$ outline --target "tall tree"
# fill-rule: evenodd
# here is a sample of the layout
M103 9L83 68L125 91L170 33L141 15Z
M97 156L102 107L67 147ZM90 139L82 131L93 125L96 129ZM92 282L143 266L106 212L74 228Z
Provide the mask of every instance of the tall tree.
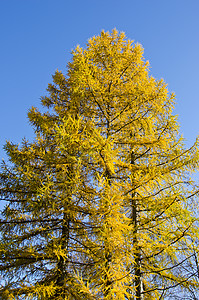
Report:
M36 137L34 142L23 141L21 148L9 142L5 147L10 160L9 164L3 164L1 175L1 198L8 203L1 214L1 233L0 268L3 284L0 293L2 299L96 299L174 299L191 297L197 299L198 282L198 255L197 250L198 236L197 229L198 221L196 212L198 188L192 179L191 174L198 169L198 141L188 150L178 132L178 123L172 112L174 105L174 94L169 95L166 85L162 80L155 80L148 72L148 63L143 60L143 47L126 39L124 34L114 30L90 39L85 49L78 47L73 52L73 58L68 67L67 76L57 71L48 87L49 96L42 98L42 103L49 111L43 114L32 107L28 116L35 129Z

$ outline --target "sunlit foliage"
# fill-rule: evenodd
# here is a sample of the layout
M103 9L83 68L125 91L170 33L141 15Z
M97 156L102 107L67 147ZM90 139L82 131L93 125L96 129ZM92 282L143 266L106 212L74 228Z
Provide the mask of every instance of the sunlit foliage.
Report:
M198 186L193 182L192 175L198 168L198 139L190 149L186 148L178 131L177 117L172 114L175 99L174 95L169 93L163 80L157 80L149 75L149 64L143 59L143 47L126 39L125 35L114 30L110 33L102 31L100 35L90 39L84 49L77 47L72 53L72 61L68 64L67 75L57 71L53 77L53 83L48 86L48 96L41 98L45 113L33 108L28 113L29 120L35 131L35 138L33 142L23 141L20 147L8 141L5 148L10 162L3 163L0 177L1 183L1 199L7 202L0 219L1 229L0 266L1 277L0 298L5 299L124 299L149 299L197 299L199 286L198 243L198 221L197 208Z

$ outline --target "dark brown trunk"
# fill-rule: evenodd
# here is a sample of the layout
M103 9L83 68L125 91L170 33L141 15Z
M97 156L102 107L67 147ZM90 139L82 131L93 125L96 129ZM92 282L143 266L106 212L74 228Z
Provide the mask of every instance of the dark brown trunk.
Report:
M64 300L66 297L66 295L64 291L64 287L67 280L67 271L68 261L66 258L62 257L61 256L57 266L58 270L58 274L56 282L57 286L61 287L60 288L60 292L59 290L55 295L60 297L61 296ZM62 228L61 239L61 248L62 250L66 250L68 249L69 233L69 220L67 214L64 212Z
M110 253L110 249L109 240L108 242L106 238L104 243L105 251L105 270L108 274L110 269L110 264L112 260L112 253ZM105 298L109 295L111 288L112 283L108 277L106 273L105 276L105 289L104 294ZM110 124L109 117L110 113L109 108L109 104L107 105L107 109L108 117L106 127L107 131L106 134L106 138L108 139L110 132ZM107 166L106 166L105 173L105 177L108 182L108 186L111 186L111 175L109 171ZM111 226L107 223L106 219L106 215L104 222L105 220L106 227L107 227ZM107 203L106 206L107 209L109 209L109 203ZM109 228L110 230L111 232L111 228ZM106 164L106 160L105 163Z
M135 299L138 300L142 300L141 295L141 258L140 251L138 243L138 237L137 239L138 233L138 215L137 208L136 195L135 190L132 194L131 203L132 213L131 217L133 225L133 239L134 259L134 271L135 279L134 283L135 289ZM135 164L135 158L133 150L131 153L131 164ZM132 187L134 184L132 180L132 182Z

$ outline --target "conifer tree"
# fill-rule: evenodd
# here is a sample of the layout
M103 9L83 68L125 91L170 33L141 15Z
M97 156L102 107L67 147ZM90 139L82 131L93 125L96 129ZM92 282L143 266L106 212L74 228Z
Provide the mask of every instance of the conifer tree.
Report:
M42 98L42 103L48 112L42 113L33 107L30 111L28 117L35 130L35 140L31 143L24 140L21 147L8 142L5 146L10 162L2 165L1 178L1 199L7 202L0 219L1 229L0 271L3 282L0 293L2 299L114 299L197 299L199 286L197 245L198 241L198 231L197 202L198 188L192 178L192 173L198 169L198 140L190 149L186 148L179 133L177 118L173 114L175 96L169 93L163 80L156 80L149 75L148 64L144 59L142 46L126 39L125 35L114 30L110 33L102 31L100 35L89 40L85 49L78 47L73 51L73 58L69 64L66 76L57 71L53 77L53 83L48 86L49 95Z

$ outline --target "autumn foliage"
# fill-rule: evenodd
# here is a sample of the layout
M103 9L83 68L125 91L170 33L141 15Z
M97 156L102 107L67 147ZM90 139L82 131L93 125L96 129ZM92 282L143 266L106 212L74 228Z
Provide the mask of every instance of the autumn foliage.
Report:
M192 173L198 170L199 163L198 140L189 150L184 146L183 138L179 135L177 118L173 113L175 97L169 93L163 80L157 80L149 75L149 64L143 59L143 47L126 39L124 34L114 30L110 33L102 31L100 35L90 39L84 49L77 47L72 53L72 61L68 64L67 75L57 71L53 77L53 83L48 86L48 96L41 98L46 112L41 112L33 107L28 114L29 120L35 131L35 140L31 142L23 140L20 147L8 141L5 147L9 160L8 164L3 162L0 177L0 189L1 199L7 203L1 214L0 223L0 268L1 276L0 299L66 299L70 300L93 299L139 299L197 299L199 286L198 243L198 187L192 178Z

